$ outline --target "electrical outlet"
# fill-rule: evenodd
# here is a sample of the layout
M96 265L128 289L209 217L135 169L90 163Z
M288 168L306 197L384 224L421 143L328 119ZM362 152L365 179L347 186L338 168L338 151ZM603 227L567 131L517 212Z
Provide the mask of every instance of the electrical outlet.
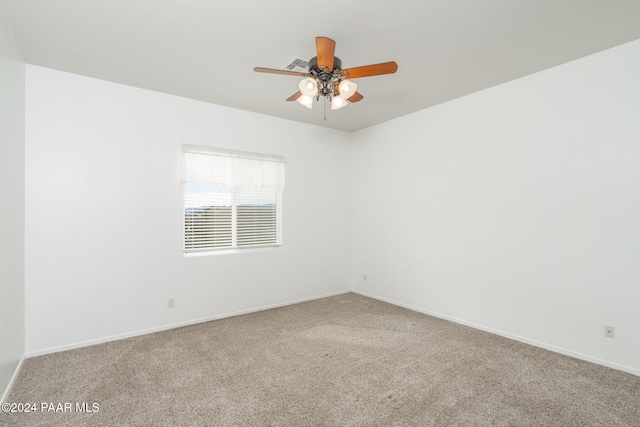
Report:
M611 326L606 326L605 324L604 329L604 333L605 337L614 338L615 336L615 327Z
M169 298L168 301L167 307L170 308L174 308L175 306L175 298Z
M366 282L367 280L367 274L363 274L363 281Z

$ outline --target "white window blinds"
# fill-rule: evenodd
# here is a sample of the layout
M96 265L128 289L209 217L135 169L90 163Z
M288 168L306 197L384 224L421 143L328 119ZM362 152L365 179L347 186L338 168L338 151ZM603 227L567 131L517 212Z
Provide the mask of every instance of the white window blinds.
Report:
M221 249L279 246L282 244L282 194L284 190L285 172L284 157L226 150L200 146L182 145L182 180L184 211L184 253L206 252Z

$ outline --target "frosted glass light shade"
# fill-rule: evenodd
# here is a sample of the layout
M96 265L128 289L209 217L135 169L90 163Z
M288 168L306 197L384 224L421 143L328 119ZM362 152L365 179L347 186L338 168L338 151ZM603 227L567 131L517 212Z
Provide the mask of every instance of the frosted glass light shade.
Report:
M318 92L318 88L317 83L313 78L309 77L302 80L299 84L299 89L302 94L308 97L312 97L316 96Z
M342 99L347 99L355 94L357 88L357 84L356 83L349 80L343 80L339 85L339 97L344 98Z
M336 110L344 107L347 106L347 102L343 98L338 96L339 97L333 97L331 101L331 110Z
M310 109L312 109L313 102L313 98L309 96L307 96L303 94L299 97L298 97L297 101L301 104Z

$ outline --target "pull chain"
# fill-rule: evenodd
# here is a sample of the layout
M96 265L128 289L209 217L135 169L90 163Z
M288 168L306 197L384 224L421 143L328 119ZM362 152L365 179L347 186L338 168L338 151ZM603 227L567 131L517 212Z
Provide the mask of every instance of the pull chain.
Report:
M324 121L326 121L326 110L327 98L325 95L324 100Z

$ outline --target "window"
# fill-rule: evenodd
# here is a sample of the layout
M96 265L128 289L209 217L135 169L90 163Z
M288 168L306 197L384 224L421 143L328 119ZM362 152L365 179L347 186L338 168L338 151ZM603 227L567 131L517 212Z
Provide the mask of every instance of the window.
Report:
M263 247L276 247L282 245L282 198L285 174L284 157L234 151L189 145L182 145L182 177L184 220L184 253L212 252L221 249L237 249Z

